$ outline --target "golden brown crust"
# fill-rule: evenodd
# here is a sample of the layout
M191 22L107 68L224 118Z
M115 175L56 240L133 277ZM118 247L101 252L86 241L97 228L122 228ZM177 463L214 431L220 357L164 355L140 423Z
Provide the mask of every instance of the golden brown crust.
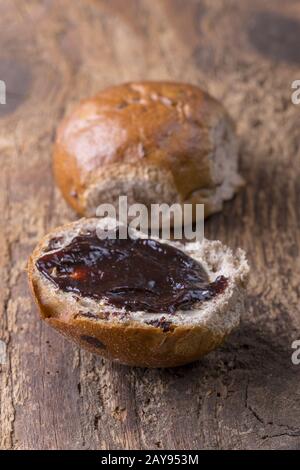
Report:
M217 336L199 326L177 326L172 331L164 332L161 328L150 326L143 326L136 324L123 325L119 323L99 324L95 322L80 320L67 324L60 320L51 318L46 321L52 326L73 340L80 346L94 353L126 365L142 367L173 367L186 364L195 361L216 347L222 342L224 336Z
M170 331L165 332L162 328L131 321L130 323L108 322L104 320L94 320L86 318L75 312L70 313L63 318L57 317L55 312L44 305L39 294L39 290L32 275L32 266L30 261L29 266L29 282L35 300L39 308L41 317L51 326L83 348L93 353L125 365L150 368L161 367L174 367L195 361L212 350L223 342L225 334L213 332L200 325L173 325Z
M68 203L80 214L94 215L96 206L103 202L110 202L110 191L114 202L119 194L128 194L131 203L135 202L149 204L154 202L163 203L203 202L207 204L206 210L207 214L220 209L222 201L231 196L242 182L237 178L229 183L230 189L226 196L215 197L217 189L223 182L214 173L212 161L216 152L217 142L213 132L219 125L225 128L221 140L234 140L233 126L223 106L196 86L178 83L164 82L140 82L125 84L107 89L99 93L93 98L83 101L61 125L58 131L54 152L54 170L56 181ZM232 160L236 159L236 155L232 155Z

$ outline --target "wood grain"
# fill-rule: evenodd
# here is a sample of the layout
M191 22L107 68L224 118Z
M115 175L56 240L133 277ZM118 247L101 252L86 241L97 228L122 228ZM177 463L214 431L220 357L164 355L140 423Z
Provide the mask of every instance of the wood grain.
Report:
M300 337L299 293L300 271L299 255L300 195L299 108L290 102L291 82L299 78L300 52L300 10L298 1L220 0L77 0L5 1L0 1L0 79L5 80L8 88L7 105L0 105L0 145L1 153L0 188L0 261L2 281L0 285L0 337L7 345L7 363L0 367L0 448L7 449L248 449L300 448L300 368L291 363L291 342ZM186 367L172 370L132 369L112 364L79 350L40 322L28 292L25 268L27 257L41 236L52 227L76 218L54 187L51 169L51 149L57 123L77 101L108 85L128 80L166 78L199 84L223 101L236 121L241 141L241 166L248 185L224 210L206 223L206 236L223 240L233 248L240 246L247 251L252 268L246 315L239 330L222 347L199 362Z

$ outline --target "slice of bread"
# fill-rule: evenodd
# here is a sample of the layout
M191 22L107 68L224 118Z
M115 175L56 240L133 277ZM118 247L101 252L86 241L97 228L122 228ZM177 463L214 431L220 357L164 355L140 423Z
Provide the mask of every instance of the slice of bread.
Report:
M154 203L181 204L205 204L205 216L221 210L224 201L231 199L244 183L238 172L238 143L233 122L221 103L196 86L184 83L157 81L144 81L127 83L111 87L80 103L70 115L66 117L58 128L53 155L53 165L56 182L67 202L82 216L95 217L99 205L109 203L118 211L119 196L124 195L128 196L128 204L141 203L149 207Z
M161 242L173 245L201 263L212 282L219 276L225 276L228 280L228 284L224 291L211 299L196 303L188 310L180 310L173 313L152 313L136 311L130 311L108 304L106 300L96 300L60 290L40 272L36 266L37 260L46 253L60 249L68 245L76 236L84 234L96 229L99 218L83 219L56 229L43 238L29 259L28 268L29 281L33 295L39 307L41 316L47 323L89 351L127 365L147 367L171 367L185 364L196 360L219 345L238 324L244 309L244 288L247 281L249 269L245 254L240 248L234 253L219 241L210 241L205 239L201 242L182 244L177 242L161 240ZM144 236L136 232L136 236Z

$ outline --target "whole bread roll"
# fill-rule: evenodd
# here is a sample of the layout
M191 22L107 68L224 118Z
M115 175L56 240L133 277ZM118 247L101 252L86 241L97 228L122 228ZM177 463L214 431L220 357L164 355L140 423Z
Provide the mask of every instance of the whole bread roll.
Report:
M187 309L180 308L173 311L148 312L137 309L124 310L124 305L117 306L111 303L108 298L92 298L88 295L83 294L78 286L83 282L83 268L74 271L70 269L70 255L65 256L63 262L67 269L58 273L57 269L52 273L54 277L63 276L78 280L77 288L71 291L62 289L56 285L38 268L40 260L46 256L46 262L49 272L53 270L49 263L49 255L57 260L57 253L69 246L78 236L87 237L96 230L99 219L91 218L77 221L55 229L42 239L31 255L28 266L29 281L34 298L39 308L41 317L45 322L87 350L126 365L146 367L171 367L185 364L198 359L221 344L234 328L238 326L241 315L244 311L244 298L249 269L244 251L239 249L234 253L219 241L204 240L200 242L182 244L178 242L159 240L159 242L175 247L193 260L200 263L208 276L209 282L213 282L221 276L227 279L225 288L212 298L194 303ZM124 280L121 272L118 281L120 286ZM135 237L141 237L141 233L137 232ZM103 280L101 276L99 287Z
M220 103L196 86L182 83L164 82L132 82L109 88L82 102L62 123L58 129L54 152L54 171L56 180L67 202L81 215L94 216L99 205L103 203L111 203L118 209L119 196L124 195L128 196L128 204L139 203L148 206L153 203L166 203L170 205L174 203L205 203L205 216L220 210L224 201L230 199L242 184L242 180L237 171L238 162L237 143L233 124L225 109Z

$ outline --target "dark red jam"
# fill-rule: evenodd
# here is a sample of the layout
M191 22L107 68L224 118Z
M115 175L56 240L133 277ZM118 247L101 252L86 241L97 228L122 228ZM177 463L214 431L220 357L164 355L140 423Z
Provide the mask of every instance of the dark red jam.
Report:
M36 264L40 272L56 286L64 291L98 300L104 299L109 303L119 308L123 307L128 311L143 311L155 313L173 313L177 310L187 310L195 303L201 301L207 301L225 290L228 280L223 276L219 276L214 282L210 283L207 274L201 264L175 247L150 239L100 239L93 232L87 235L77 236L71 243L64 248L46 254L39 258Z

